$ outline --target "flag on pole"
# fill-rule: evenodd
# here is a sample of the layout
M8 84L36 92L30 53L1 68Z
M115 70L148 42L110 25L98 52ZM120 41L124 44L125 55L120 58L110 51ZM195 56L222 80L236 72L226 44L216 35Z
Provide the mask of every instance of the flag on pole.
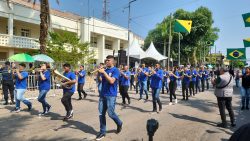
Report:
M244 45L244 47L250 47L250 38L246 38L248 39L243 39Z
M180 20L176 19L174 23L174 30L175 32L190 33L191 31L192 21L190 20Z
M230 60L245 60L246 59L245 48L230 48L232 49L227 49L227 59Z
M245 13L247 14L242 14L243 19L245 24L245 27L250 27L250 13Z
M210 46L214 46L214 41L212 40L208 41L205 43Z

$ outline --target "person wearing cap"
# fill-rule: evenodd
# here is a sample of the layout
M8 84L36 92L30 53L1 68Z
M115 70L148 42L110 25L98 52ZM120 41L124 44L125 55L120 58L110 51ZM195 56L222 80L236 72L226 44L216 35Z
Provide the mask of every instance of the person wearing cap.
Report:
M49 91L51 86L50 83L51 77L51 73L48 69L50 68L49 64L44 64L46 63L42 64L41 63L40 67L38 79L39 92L38 101L42 104L43 112L42 111L39 115L41 116L42 115L48 114L50 110L51 106L47 103L46 98L46 96Z
M16 79L15 83L15 87L14 96L15 94L16 107L11 111L14 112L20 112L20 103L21 101L27 106L29 111L30 111L32 107L32 103L24 97L25 91L27 90L27 86L28 72L24 70L26 67L27 66L23 63L20 63L19 65L19 69L16 69L15 78Z
M12 67L11 69L10 62L8 61L5 62L5 67L1 68L0 69L0 73L2 73L2 86L4 97L5 102L4 105L8 105L9 104L8 99L9 101L8 93L10 93L11 103L11 104L15 104L14 99L14 84L12 72Z
M80 71L76 71L76 73L78 76L78 83L77 87L78 85L77 89L79 96L78 100L81 100L82 98L82 93L85 99L87 95L87 94L83 89L85 82L86 70L85 72L84 67L82 64L80 67Z
M226 67L222 67L219 72L219 76L216 79L214 78L211 79L211 82L214 86L215 84L215 89L214 93L217 98L218 105L222 123L217 124L218 127L227 128L227 123L226 119L225 106L228 111L230 118L232 128L236 126L235 122L235 118L232 106L233 87L233 76L229 74L228 70Z

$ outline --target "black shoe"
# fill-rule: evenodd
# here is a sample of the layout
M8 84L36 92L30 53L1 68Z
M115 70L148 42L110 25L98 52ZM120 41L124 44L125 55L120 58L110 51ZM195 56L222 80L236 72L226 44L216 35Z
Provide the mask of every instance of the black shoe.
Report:
M80 97L76 100L82 100L82 97Z
M122 123L121 125L117 125L117 129L116 134L119 134L121 132L122 128Z
M130 102L132 101L128 100L128 104L132 103Z
M96 137L95 141L96 140L97 141L102 140L105 136L105 134L101 133L99 133Z
M51 106L50 104L47 108L47 113L49 113L51 108Z
M231 127L236 127L236 124L235 123L231 123Z
M245 108L246 107L242 106L241 110L244 110Z
M226 128L227 128L227 125L223 123L219 123L221 124L217 124L217 127Z
M185 98L181 99L184 100L185 100Z
M6 102L2 105L8 105L10 103Z
M148 100L148 96L146 96L146 100Z
M29 104L28 107L28 111L31 111L32 107L32 104Z
M16 112L17 113L21 111L20 108L13 108L15 109L11 110L11 112Z
M84 96L84 100L87 96L87 95L85 92Z
M249 107L246 107L246 110L249 110Z

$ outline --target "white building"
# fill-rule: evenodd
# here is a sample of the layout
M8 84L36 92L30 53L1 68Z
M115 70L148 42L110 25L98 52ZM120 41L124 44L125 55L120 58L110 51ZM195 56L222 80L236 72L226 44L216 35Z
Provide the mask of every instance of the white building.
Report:
M29 50L39 49L39 43L38 43L40 28L39 29L40 19L40 10L39 12L40 6L39 5L33 6L33 4L26 1L28 0L13 0L10 4L10 9L7 5L7 2L4 0L0 0L0 60L6 60L10 56L17 53L25 52ZM82 17L78 15L70 13L63 12L56 10L51 10L51 18L52 30L56 32L64 30L67 31L77 33L81 40L81 42L91 42L91 47L95 52L96 55L95 58L98 63L103 61L107 55L113 54L113 50L117 51L118 50L128 47L128 31L127 29L114 24L97 19L92 17L90 18ZM140 37L130 32L130 41L138 40L141 45L144 45L144 40Z

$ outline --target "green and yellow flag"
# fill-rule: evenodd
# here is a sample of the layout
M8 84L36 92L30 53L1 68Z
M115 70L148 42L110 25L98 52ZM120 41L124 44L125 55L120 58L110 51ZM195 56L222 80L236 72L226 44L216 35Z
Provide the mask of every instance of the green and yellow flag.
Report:
M179 19L175 20L174 26L174 30L175 32L190 33L191 31L192 21L190 20L177 20Z
M242 14L243 19L245 24L245 27L250 27L250 13L245 13L247 14Z
M250 47L250 38L246 38L248 39L243 39L244 45L244 47Z
M209 40L211 41L207 41L206 44L209 46L214 46L214 40Z
M230 60L245 60L246 59L245 48L230 48L232 49L227 49L227 59Z

